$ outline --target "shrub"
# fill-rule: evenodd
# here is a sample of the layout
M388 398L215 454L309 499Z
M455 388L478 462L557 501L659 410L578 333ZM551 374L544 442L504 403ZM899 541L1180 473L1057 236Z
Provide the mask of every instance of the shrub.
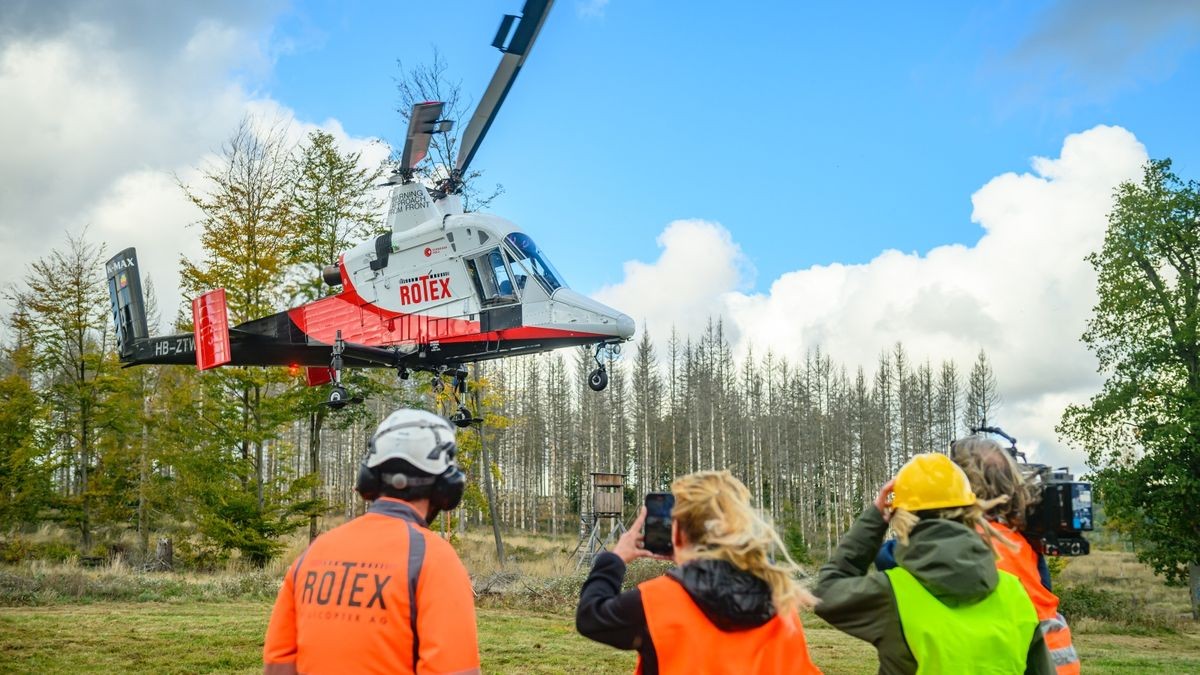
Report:
M277 577L260 571L233 575L218 575L196 579L169 573L142 573L116 567L103 571L86 570L75 567L39 568L0 568L0 606L39 605L67 602L160 602L180 599L185 600L221 601L234 599L271 600L276 596L280 581Z
M790 555L795 562L801 565L811 565L813 561L810 551L799 522L795 520L786 522L782 532L782 540Z
M1072 559L1064 556L1046 556L1046 561L1049 571L1052 585L1056 587L1060 585L1062 579L1061 575Z
M1069 623L1079 618L1088 618L1104 621L1124 627L1157 632L1177 632L1179 628L1179 619L1163 613L1154 611L1138 601L1134 598L1098 588L1086 586L1064 586L1056 589L1060 601L1059 610Z
M76 550L69 542L54 540L39 541L30 538L18 537L13 537L0 542L0 563L13 564L36 560L58 563L69 561L76 556Z
M1076 617L1087 617L1112 621L1125 619L1131 609L1128 599L1106 590L1084 586L1066 586L1059 589L1059 611L1069 620Z

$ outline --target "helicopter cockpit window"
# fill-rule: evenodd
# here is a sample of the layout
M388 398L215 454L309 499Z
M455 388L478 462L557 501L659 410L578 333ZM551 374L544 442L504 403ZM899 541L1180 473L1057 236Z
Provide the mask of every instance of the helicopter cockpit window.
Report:
M528 235L519 232L515 232L506 236L506 241L511 250L515 263L515 268L525 268L537 278L545 287L548 292L552 293L557 289L566 285L561 276L552 265L549 260Z
M467 260L467 266L468 272L483 304L499 304L518 301L513 285L504 254L498 248Z

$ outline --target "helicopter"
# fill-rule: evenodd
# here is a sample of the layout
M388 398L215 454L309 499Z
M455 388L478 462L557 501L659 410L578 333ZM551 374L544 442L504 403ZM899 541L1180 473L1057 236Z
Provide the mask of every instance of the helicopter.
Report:
M152 337L148 332L136 249L127 247L105 264L120 361L129 366L145 364L194 364L201 371L224 366L304 366L308 386L330 386L326 404L335 409L363 399L350 396L342 384L343 368L391 368L404 380L414 371L433 372L435 389L444 386L443 378L450 377L457 410L449 419L464 428L475 420L458 396L465 392L468 363L577 346L594 346L597 367L587 375L589 388L601 392L609 382L602 353L615 354L636 330L632 318L570 289L542 249L514 223L496 216L463 210L461 192L467 170L523 64L554 0L525 0L521 16L505 15L493 43L504 55L464 133L455 165L433 188L416 179L414 167L425 158L433 134L449 130L454 121L441 119L444 103L433 101L414 104L398 165L385 184L390 190L386 232L343 253L321 273L325 284L341 290L327 297L230 327L224 288L208 291L191 300L194 332Z

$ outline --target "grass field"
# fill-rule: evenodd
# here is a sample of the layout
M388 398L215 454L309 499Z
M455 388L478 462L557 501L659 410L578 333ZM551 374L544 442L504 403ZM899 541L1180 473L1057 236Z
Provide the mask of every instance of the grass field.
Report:
M147 673L260 672L261 644L271 605L260 602L127 603L69 604L34 607L0 608L0 672L143 672ZM592 643L575 634L572 618L567 614L484 608L478 611L481 651L485 673L587 673L632 672L635 661L633 655ZM1200 634L1192 632L1139 636L1092 632L1083 624L1075 639L1088 673L1200 673ZM812 659L828 673L875 673L873 649L809 617L805 625Z
M282 561L276 570L253 572L233 569L217 574L139 574L119 565L97 571L35 563L0 569L0 673L93 672L181 673L218 672L260 672L262 638L278 578L287 563ZM507 572L497 573L490 538L471 533L457 544L466 562L476 574L480 646L485 673L585 673L632 672L636 657L586 640L575 634L572 615L579 581L569 555L572 543L566 539L511 536ZM1200 673L1200 627L1187 618L1187 591L1166 587L1128 553L1101 552L1068 562L1057 583L1100 592L1102 600L1113 603L1105 618L1078 617L1070 619L1085 673ZM827 673L872 673L876 670L873 649L808 615L803 620L812 658ZM644 561L631 568L631 577L662 573Z

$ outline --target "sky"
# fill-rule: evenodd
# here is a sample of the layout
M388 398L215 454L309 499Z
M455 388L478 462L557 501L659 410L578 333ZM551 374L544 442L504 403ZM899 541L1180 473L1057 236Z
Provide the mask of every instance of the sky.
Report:
M473 165L505 191L488 209L520 224L548 252L571 285L632 315L661 344L672 328L695 332L711 314L725 320L737 350L799 357L818 346L849 367L872 368L879 354L901 340L915 361L955 359L965 370L982 347L993 360L1002 395L1001 422L1035 458L1082 467L1083 454L1059 441L1053 429L1066 404L1086 401L1103 379L1079 339L1095 300L1095 276L1083 258L1101 243L1113 186L1136 177L1147 158L1171 157L1182 177L1200 178L1200 3L1185 1L937 2L915 7L894 3L825 4L559 0ZM285 124L294 139L321 127L369 162L380 161L403 132L395 86L403 67L428 61L436 47L469 97L479 98L500 57L490 44L502 14L520 12L521 0L449 0L439 3L70 1L8 0L0 15L0 286L18 283L28 264L83 230L113 252L136 245L169 317L178 305L178 259L199 255L197 215L181 194L245 116Z

